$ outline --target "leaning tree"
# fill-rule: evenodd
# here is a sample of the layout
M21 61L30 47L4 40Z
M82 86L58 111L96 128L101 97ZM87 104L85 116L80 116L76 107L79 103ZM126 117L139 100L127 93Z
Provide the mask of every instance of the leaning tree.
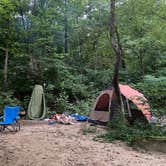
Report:
M116 23L115 14L115 4L116 4L115 0L110 0L110 19L109 30L111 45L116 56L114 67L113 77L112 82L114 88L116 100L117 104L116 105L118 114L119 112L123 113L122 99L121 96L119 85L119 81L118 77L119 75L119 70L122 59L123 49L122 51L122 46L121 44L119 35L118 30Z

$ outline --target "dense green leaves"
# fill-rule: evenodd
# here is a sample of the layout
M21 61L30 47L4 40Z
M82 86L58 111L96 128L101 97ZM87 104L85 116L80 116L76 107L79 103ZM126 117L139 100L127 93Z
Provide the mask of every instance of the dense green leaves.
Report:
M135 86L136 88L141 90L148 98L150 102L153 109L152 110L153 113L157 115L161 114L165 114L164 108L165 109L166 92L166 78L164 77L156 77L149 75L147 75L144 79L144 81L142 82L137 83ZM155 110L155 109L159 109L160 110Z

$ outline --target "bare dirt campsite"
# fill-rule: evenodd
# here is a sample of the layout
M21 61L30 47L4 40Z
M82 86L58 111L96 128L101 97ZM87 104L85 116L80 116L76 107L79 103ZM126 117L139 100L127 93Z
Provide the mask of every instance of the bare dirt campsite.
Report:
M49 125L46 123L36 123L28 124L23 125L20 131L15 133L7 132L1 133L0 138L0 166L134 166L166 166L166 154L157 152L147 152L143 150L135 150L121 142L112 143L108 143L99 141L94 141L94 137L99 134L105 131L103 127L97 127L95 132L91 133L83 133L84 130L87 124L85 123L78 123L71 125L67 125L59 124Z

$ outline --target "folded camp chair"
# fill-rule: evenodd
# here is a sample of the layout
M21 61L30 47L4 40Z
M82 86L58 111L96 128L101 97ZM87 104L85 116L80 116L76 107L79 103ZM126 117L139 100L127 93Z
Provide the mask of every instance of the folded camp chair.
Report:
M0 132L5 130L6 129L10 130L8 131L13 131L15 132L19 130L20 130L20 125L18 121L19 117L18 115L20 110L20 106L13 106L15 107L9 106L5 106L4 110L4 114L1 118L0 116Z

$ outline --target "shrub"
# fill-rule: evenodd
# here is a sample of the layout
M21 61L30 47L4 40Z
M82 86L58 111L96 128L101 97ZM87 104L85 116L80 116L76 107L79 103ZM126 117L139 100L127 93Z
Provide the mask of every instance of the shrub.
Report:
M126 124L127 125L122 125L122 124L118 126L117 124L115 128L113 128L109 126L109 129L107 133L103 135L97 137L102 138L106 141L111 142L117 140L121 140L129 144L132 144L135 140L140 139L140 140L144 138L151 137L164 137L166 136L166 132L163 127L157 126L151 126L150 124L146 123L143 121L135 121L133 126Z
M5 105L16 106L14 105L19 105L20 103L20 101L16 98L13 96L13 92L11 91L7 92L0 92L0 112L2 115L2 111Z
M144 93L149 100L152 107L154 108L153 113L158 115L165 114L166 114L165 108L166 92L166 77L157 77L159 78L150 75L146 75L144 81L142 82L140 82L134 85L135 88L138 89ZM161 111L158 111L159 110Z

